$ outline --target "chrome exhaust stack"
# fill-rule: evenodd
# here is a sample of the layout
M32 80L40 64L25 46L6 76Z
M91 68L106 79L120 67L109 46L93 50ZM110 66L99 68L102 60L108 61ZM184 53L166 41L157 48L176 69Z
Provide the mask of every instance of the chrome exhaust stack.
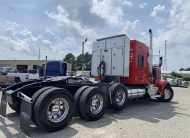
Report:
M148 59L149 67L149 82L152 83L153 77L152 79L153 74L152 76L153 62L153 47L152 49L153 37L152 31L153 30L149 29L150 40L149 49L149 55Z
M152 31L153 30L149 29L150 41L150 49L152 49L152 38L153 40L152 36L153 38L152 32Z

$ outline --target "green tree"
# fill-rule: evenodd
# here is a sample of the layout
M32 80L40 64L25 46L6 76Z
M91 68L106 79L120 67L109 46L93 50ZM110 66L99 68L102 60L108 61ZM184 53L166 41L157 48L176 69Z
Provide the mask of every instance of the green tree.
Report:
M66 55L63 60L64 61L71 64L72 66L72 71L75 71L75 56L71 53L70 53Z
M75 63L76 61L76 70L82 70L82 69L83 55L81 53L79 56L77 56Z
M91 69L91 63L92 55L87 52L87 53L84 54L84 58L82 54L81 54L77 57L75 63L76 61L76 69L78 70L82 70L82 64L84 61L84 70L86 71L90 71Z
M89 71L91 70L91 65L92 55L87 52L84 56L84 70Z

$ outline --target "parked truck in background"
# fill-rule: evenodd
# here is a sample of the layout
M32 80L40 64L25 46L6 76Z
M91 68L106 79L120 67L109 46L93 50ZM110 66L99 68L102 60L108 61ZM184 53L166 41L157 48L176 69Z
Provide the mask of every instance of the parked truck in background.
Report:
M40 79L41 76L43 78L45 74L45 77L65 76L66 76L67 70L67 63L65 63L61 61L49 61L45 64L42 64L41 68L40 66L40 70L36 69L30 69L26 72L28 73L21 73L17 71L17 69L10 67L0 67L0 87L6 87L19 82L25 82L27 81Z
M189 82L184 80L184 78L180 78L176 77L174 80L174 85L172 86L178 86L188 88L189 86Z
M40 66L40 70L39 73L40 77L46 76L49 77L62 76L66 76L67 72L67 63L65 63L61 61L49 61L45 64L42 64L41 68Z
M20 129L28 135L30 132L32 122L38 126L49 131L57 131L67 126L72 119L74 115L78 115L82 118L89 121L94 121L100 119L104 114L107 107L117 111L123 110L126 106L129 100L139 99L140 98L144 99L155 98L162 102L170 102L174 95L173 90L167 80L161 80L161 73L160 69L162 64L162 57L159 57L160 61L158 65L153 65L152 33L150 29L150 48L143 43L137 40L130 40L127 35L120 35L99 39L94 42L92 46L92 67L91 74L95 76L99 80L96 84L79 77L53 77L42 80L30 81L13 85L3 90L0 109L0 114L5 117L6 113L7 102L13 110L20 112Z
M184 78L180 78L166 75L167 76L163 76L163 79L167 80L170 84L171 86L182 87L188 88L189 87L189 83L187 80L186 82Z

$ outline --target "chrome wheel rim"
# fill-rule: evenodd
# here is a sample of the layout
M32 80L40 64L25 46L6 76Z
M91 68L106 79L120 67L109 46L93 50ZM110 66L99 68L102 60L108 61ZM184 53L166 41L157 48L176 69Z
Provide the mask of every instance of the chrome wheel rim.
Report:
M165 99L169 99L171 95L171 93L169 89L165 89L164 91L164 95Z
M116 94L116 101L117 105L123 105L125 102L126 98L126 94L124 90L123 89L119 89Z
M90 109L93 114L97 114L101 112L103 108L103 97L99 94L94 95L91 99L91 102Z
M65 119L68 114L69 110L69 105L66 99L64 98L57 98L52 101L51 102L48 107L47 111L47 115L50 121L56 123L60 122Z

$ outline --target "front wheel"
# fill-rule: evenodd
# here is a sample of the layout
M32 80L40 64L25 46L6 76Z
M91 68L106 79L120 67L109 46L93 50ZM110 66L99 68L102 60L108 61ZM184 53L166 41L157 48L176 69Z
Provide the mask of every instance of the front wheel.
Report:
M160 96L162 97L158 98L161 102L169 102L173 99L174 93L172 88L170 87L172 86L167 86L169 85L165 86L164 93Z

